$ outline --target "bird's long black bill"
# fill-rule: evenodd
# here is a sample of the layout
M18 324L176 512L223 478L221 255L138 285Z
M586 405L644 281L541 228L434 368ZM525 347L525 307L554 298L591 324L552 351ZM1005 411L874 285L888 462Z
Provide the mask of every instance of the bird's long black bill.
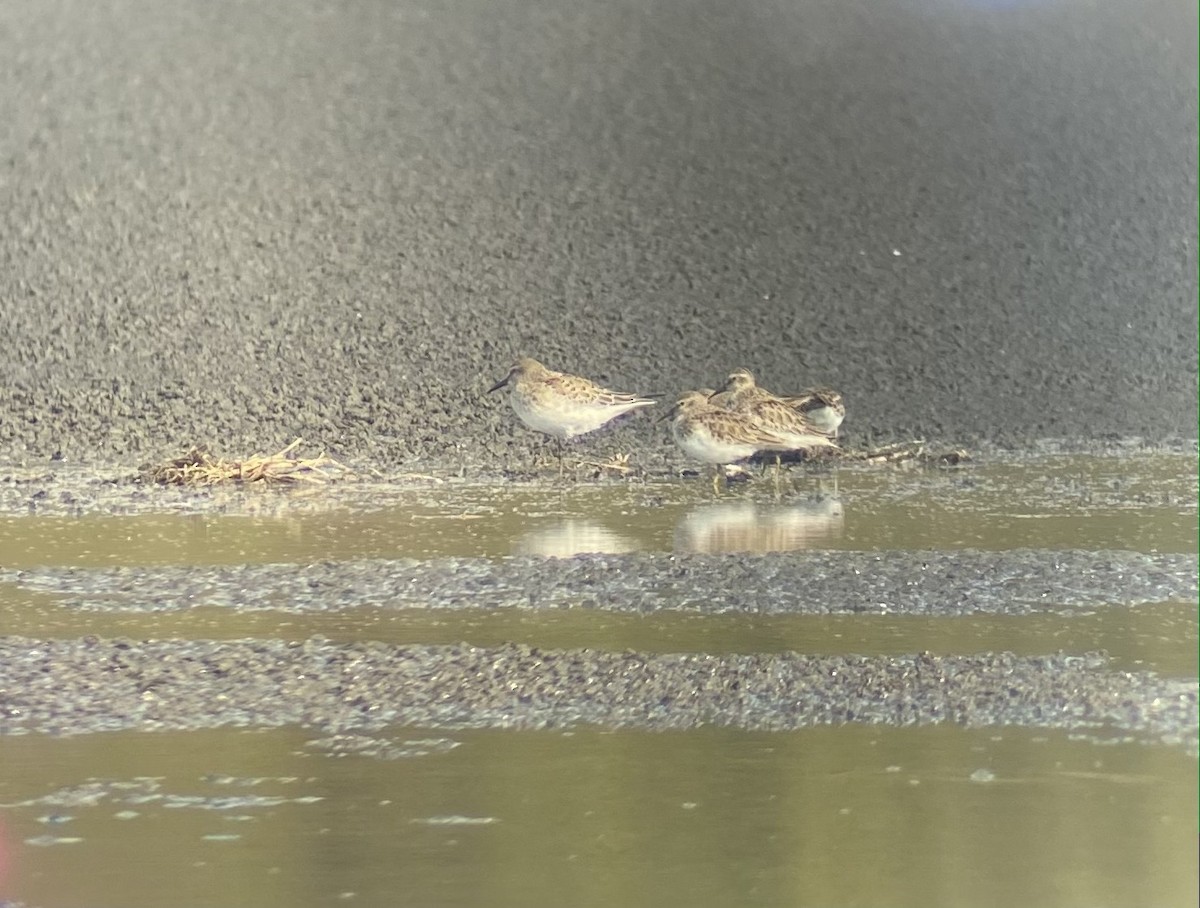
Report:
M491 387L489 388L487 393L492 393L506 386L508 382L508 377L504 378Z

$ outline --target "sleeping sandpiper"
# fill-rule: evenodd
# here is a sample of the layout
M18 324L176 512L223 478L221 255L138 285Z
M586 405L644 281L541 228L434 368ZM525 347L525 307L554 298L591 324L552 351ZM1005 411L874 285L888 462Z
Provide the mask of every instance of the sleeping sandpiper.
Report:
M809 388L794 396L780 397L782 401L805 416L813 426L835 438L846 414L844 399L840 392L826 388Z

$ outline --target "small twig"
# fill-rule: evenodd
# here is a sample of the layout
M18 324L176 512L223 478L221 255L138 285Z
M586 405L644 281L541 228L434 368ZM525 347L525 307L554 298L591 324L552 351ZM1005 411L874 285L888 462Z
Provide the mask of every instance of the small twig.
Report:
M620 453L612 456L609 460L604 462L588 461L581 461L578 466L594 468L598 475L606 471L616 472L622 475L628 475L636 471L637 467L630 462L632 456L627 453Z

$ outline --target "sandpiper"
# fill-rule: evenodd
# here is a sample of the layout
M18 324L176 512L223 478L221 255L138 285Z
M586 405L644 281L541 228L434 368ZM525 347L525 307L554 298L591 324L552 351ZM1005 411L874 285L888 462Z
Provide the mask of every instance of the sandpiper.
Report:
M810 388L803 391L798 395L781 397L784 403L801 413L819 430L835 438L846 414L844 399L840 392L827 388Z
M726 381L721 388L709 395L709 403L723 409L734 410L745 404L751 398L764 395L770 396L768 392L758 387L754 376L748 369L740 368L729 374Z
M834 444L828 438L832 431L821 426L805 412L805 408L812 410L817 409L818 402L811 389L796 397L777 397L759 385L750 369L734 369L719 390L710 398L708 403L748 415L759 425L783 439L796 442L793 449L805 449L809 447L827 447ZM824 391L830 398L821 400L827 410L832 404L841 405L841 395L835 391Z
M836 446L830 439L831 432L819 425L799 408L800 398L790 399L780 398L758 386L752 373L746 369L738 369L731 373L722 389L708 399L710 403L749 416L754 423L788 443L790 450L806 450L814 448Z
M750 401L735 412L745 414L754 424L784 441L788 450L805 452L820 448L837 448L836 444L827 433L821 431L801 413L779 400L764 398Z
M551 436L558 442L560 475L562 471L562 442L598 429L621 414L639 408L653 405L657 402L650 398L608 390L583 377L554 371L532 358L522 356L514 364L506 377L491 387L489 393L509 386L511 406L523 423L534 430Z
M703 392L693 391L682 395L664 418L672 417L671 429L674 442L691 458L714 465L715 469L713 479L714 491L718 488L721 467L748 458L761 451L785 451L793 449L787 441L755 424L747 415L713 406Z

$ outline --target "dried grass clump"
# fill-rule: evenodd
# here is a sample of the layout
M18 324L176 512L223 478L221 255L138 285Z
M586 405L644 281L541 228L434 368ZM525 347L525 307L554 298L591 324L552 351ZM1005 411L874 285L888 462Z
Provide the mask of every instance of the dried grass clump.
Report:
M294 451L303 443L303 439L297 439L274 455L256 454L242 460L230 460L215 457L203 448L195 447L182 456L145 470L144 475L152 482L163 484L194 485L212 485L230 482L292 483L296 482L319 483L332 478L330 471L345 473L348 469L322 452L314 458L295 457Z

